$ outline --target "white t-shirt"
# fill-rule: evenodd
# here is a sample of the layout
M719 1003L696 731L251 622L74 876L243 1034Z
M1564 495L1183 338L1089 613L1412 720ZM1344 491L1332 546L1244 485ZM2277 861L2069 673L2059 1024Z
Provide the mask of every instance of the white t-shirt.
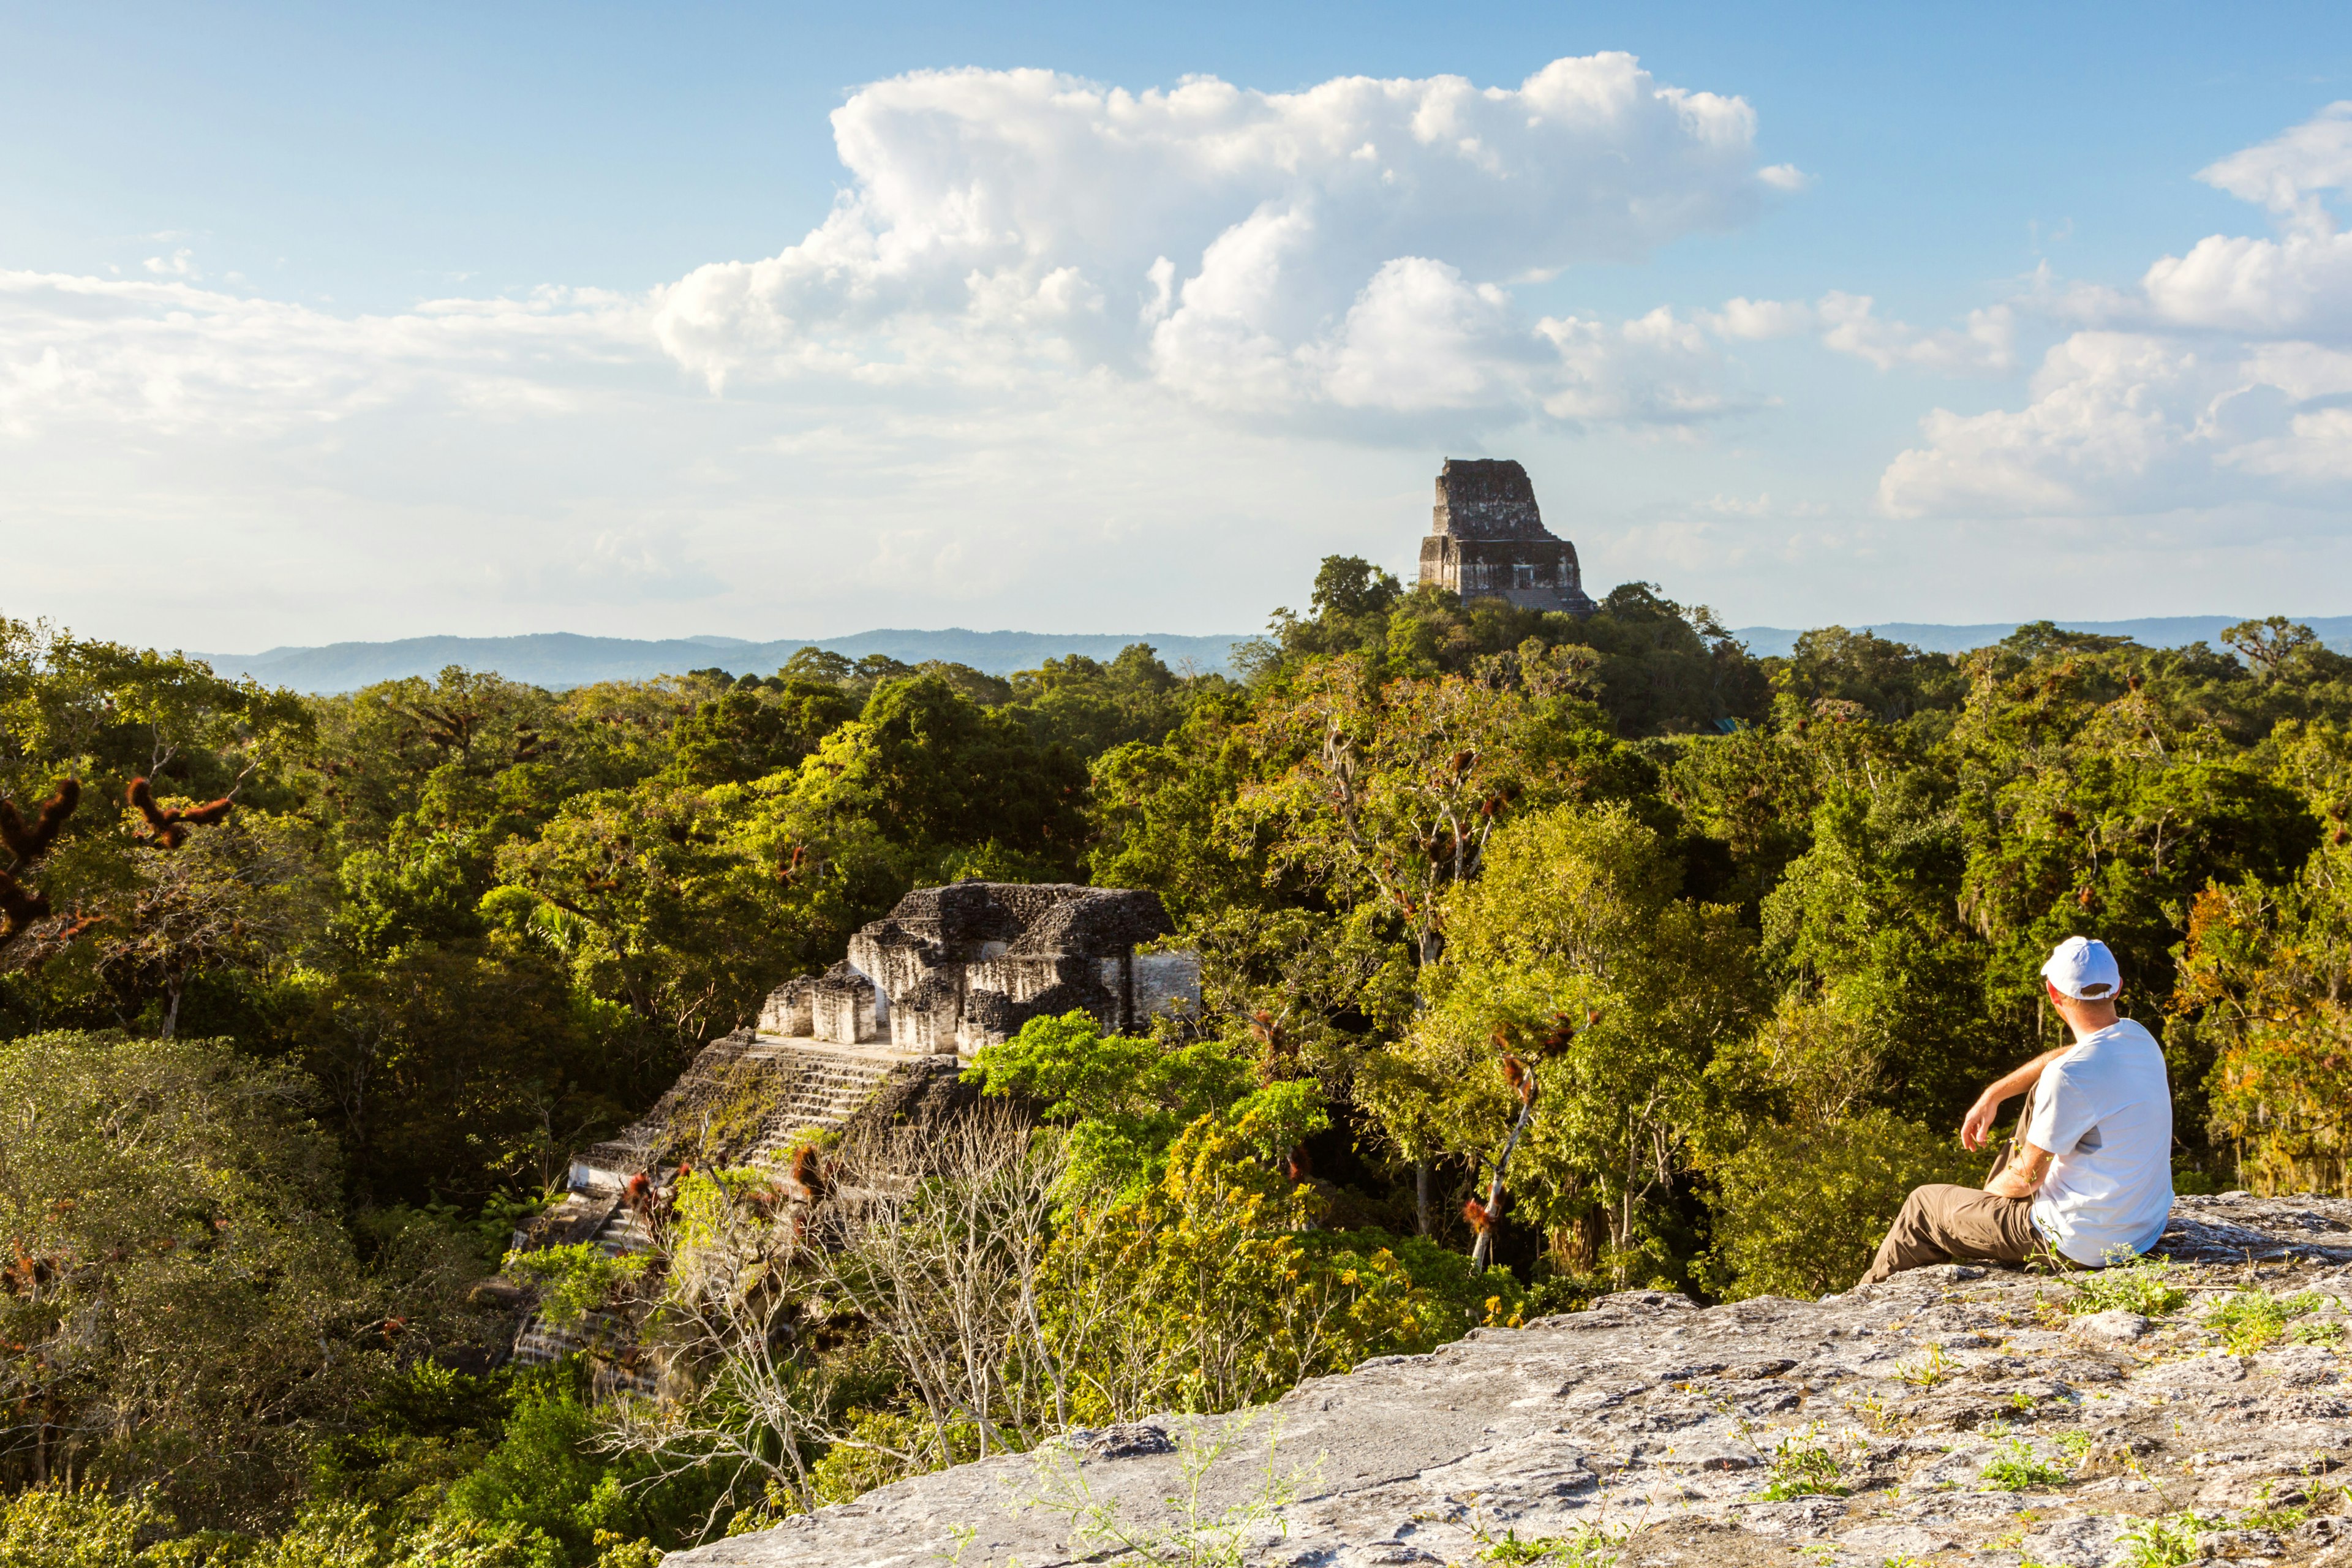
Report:
M2024 1134L2027 1142L2053 1154L2050 1169L2032 1202L2031 1216L2038 1231L2073 1261L2094 1266L2105 1263L2113 1247L2144 1253L2160 1238L2173 1204L2169 1165L2172 1121L2168 1082L2159 1044L2140 1023L2125 1019L2078 1042L2044 1069L2036 1086Z

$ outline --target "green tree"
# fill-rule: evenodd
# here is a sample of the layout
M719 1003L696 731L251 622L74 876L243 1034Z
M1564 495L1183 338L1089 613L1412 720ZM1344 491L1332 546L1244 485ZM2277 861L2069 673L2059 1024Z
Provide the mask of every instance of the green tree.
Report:
M676 752L671 770L684 782L702 785L745 782L797 766L839 725L856 716L858 704L837 686L804 679L782 680L771 690L746 678L746 682L701 703L677 724L672 739Z
M309 1087L289 1071L243 1062L223 1043L54 1033L0 1043L0 1100L12 1108L0 1132L0 1219L16 1254L0 1297L0 1382L6 1388L0 1461L20 1485L70 1475L163 1488L185 1520L249 1521L297 1486L312 1441L348 1409L396 1338L339 1224L339 1164L332 1141L308 1119Z
M1773 685L1808 705L1824 700L1856 702L1880 724L1895 724L1924 710L1957 708L1967 694L1967 684L1950 656L1927 653L1908 645L1883 638L1869 631L1853 632L1840 626L1801 633L1790 658L1769 671Z
M2323 841L2294 877L2282 887L2252 877L2210 884L2193 900L2183 941L2168 1042L2175 1073L2203 1070L2210 1098L2211 1128L2234 1163L2233 1183L2266 1192L2352 1193L2352 733L2341 726L2289 723L2279 733L2279 781L2301 792L2326 830Z
M1597 1217L1607 1232L1606 1266L1621 1281L1673 1266L1660 1203L1684 1173L1684 1153L1708 1114L1703 1073L1717 1050L1741 1034L1753 1011L1753 939L1730 909L1678 898L1680 868L1660 835L1620 804L1562 805L1527 816L1496 833L1483 876L1447 893L1448 949L1429 980L1430 1006L1395 1047L1369 1058L1358 1079L1358 1096L1400 1142L1423 1142L1474 1164L1496 1153L1517 1105L1502 1070L1497 1039L1528 1052L1540 1089L1536 1118L1510 1171L1519 1209L1554 1234Z
M1006 711L1027 726L1042 744L1058 744L1088 760L1128 742L1159 743L1183 721L1189 700L1200 693L1228 686L1219 676L1185 680L1168 668L1149 644L1131 644L1108 665L1079 655L1047 659L1039 669L1016 673L1010 683L1014 700Z
M1381 680L1378 665L1353 653L1311 664L1262 702L1250 733L1263 761L1257 776L1242 784L1227 830L1243 844L1264 833L1272 864L1295 868L1335 900L1379 900L1404 928L1420 963L1433 962L1444 939L1444 893L1476 875L1486 841L1514 801L1545 782L1527 743L1531 714L1519 694L1459 677Z
M790 958L769 924L776 885L733 844L750 800L741 785L706 791L651 779L633 788L582 794L567 799L536 838L509 840L498 853L502 881L572 918L569 921L520 920L563 952L583 991L626 1006L645 1028L667 1032L684 1048L749 1018ZM509 925L532 906L500 890L490 907Z
M835 731L803 768L804 789L813 804L831 812L858 814L896 844L927 849L998 842L1011 850L1055 861L1075 872L1084 855L1085 767L1060 746L1040 746L1016 720L976 706L937 674L886 681L877 687L858 720Z
M1093 1016L1080 1010L1029 1021L1011 1040L981 1049L963 1076L991 1095L1022 1097L1041 1106L1045 1116L1068 1127L1070 1178L1083 1188L1129 1194L1161 1173L1169 1146L1181 1131L1203 1115L1254 1116L1284 1150L1328 1125L1312 1081L1260 1084L1252 1061L1227 1040L1103 1036Z

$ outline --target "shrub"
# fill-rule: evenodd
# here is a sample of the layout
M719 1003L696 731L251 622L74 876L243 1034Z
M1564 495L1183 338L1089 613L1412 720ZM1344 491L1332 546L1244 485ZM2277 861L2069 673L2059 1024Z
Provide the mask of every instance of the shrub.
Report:
M1133 1200L1075 1207L1051 1244L1039 1291L1047 1332L1069 1370L1074 1418L1088 1423L1128 1419L1153 1410L1223 1411L1271 1397L1307 1377L1348 1369L1371 1355L1427 1351L1486 1320L1506 1324L1515 1319L1525 1291L1504 1268L1473 1276L1465 1260L1423 1238L1310 1228L1322 1201L1307 1187L1293 1187L1265 1166L1250 1117L1236 1124L1204 1115L1171 1145L1165 1175Z
M129 1568L140 1561L138 1536L159 1521L150 1503L116 1499L95 1488L47 1486L26 1490L0 1503L0 1568Z
M405 1568L414 1559L383 1510L351 1500L316 1503L301 1510L293 1524L274 1539L260 1542L239 1568L392 1568L395 1563ZM168 1543L157 1555L169 1555L173 1549L198 1543L185 1540ZM191 1553L193 1568L202 1562L200 1554Z
M248 1520L289 1500L320 1428L340 1423L386 1363L385 1298L362 1273L340 1224L341 1174L333 1142L302 1114L315 1091L284 1068L254 1065L226 1042L55 1033L0 1042L0 1099L12 1108L1 1154L0 1221L21 1270L43 1272L43 1288L0 1293L0 1342L12 1347L10 1396L18 1435L0 1464L0 1482L21 1486L60 1473L87 1477L125 1490L155 1483L184 1524Z
M498 1444L477 1467L451 1486L416 1554L419 1563L464 1568L583 1568L616 1555L625 1559L629 1543L648 1540L683 1545L698 1539L725 1478L692 1469L665 1477L655 1461L635 1456L614 1457L602 1451L594 1417L571 1386L543 1384L525 1390Z
M1810 1299L1849 1285L1867 1269L1877 1245L1914 1186L1938 1182L1971 1182L1980 1163L1957 1149L1948 1136L1877 1108L1825 1127L1767 1125L1711 1165L1717 1237L1712 1261L1727 1300L1768 1294Z
M540 1312L550 1325L564 1329L579 1324L587 1314L606 1305L618 1292L642 1277L649 1266L649 1257L640 1254L608 1255L592 1241L507 1254L504 1266L506 1273L541 1288Z

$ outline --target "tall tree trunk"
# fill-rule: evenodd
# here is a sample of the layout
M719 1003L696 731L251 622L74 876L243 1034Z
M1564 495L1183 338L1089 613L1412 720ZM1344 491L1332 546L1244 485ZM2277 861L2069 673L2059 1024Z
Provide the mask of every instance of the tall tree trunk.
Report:
M162 1038L169 1040L175 1038L176 1017L181 999L183 982L175 977L167 984L167 1005L162 1026Z
M1471 1261L1472 1273L1483 1273L1491 1259L1495 1235L1505 1189L1505 1181L1507 1165L1532 1116L1534 1098L1531 1092L1523 1102L1522 1109L1516 1119L1504 1151L1496 1164L1486 1205L1487 1223L1475 1238Z
M1423 1158L1414 1162L1417 1235L1426 1237L1432 1234L1431 1217L1432 1199L1432 1170L1429 1159Z

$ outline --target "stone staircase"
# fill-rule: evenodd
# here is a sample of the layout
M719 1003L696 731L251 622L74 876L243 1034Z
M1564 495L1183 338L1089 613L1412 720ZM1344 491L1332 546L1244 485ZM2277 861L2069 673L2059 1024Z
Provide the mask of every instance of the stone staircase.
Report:
M524 1365L547 1365L595 1345L617 1346L616 1353L597 1362L593 1375L593 1392L601 1398L625 1392L651 1397L657 1392L658 1381L656 1371L636 1342L635 1326L621 1315L600 1310L585 1314L580 1323L569 1329L551 1328L535 1311L526 1321L513 1349L511 1360Z
M587 1151L572 1167L572 1190L531 1236L517 1233L518 1248L591 1241L609 1257L652 1251L656 1241L644 1215L619 1198L628 1176L670 1156L682 1142L678 1131L712 1101L748 1084L761 1085L767 1100L751 1131L698 1151L708 1162L779 1169L811 1134L843 1126L899 1070L933 1071L937 1061L890 1051L774 1037L737 1035L713 1043L647 1116L617 1139ZM636 1348L634 1332L622 1313L592 1312L572 1329L552 1328L534 1310L523 1321L510 1354L521 1364L548 1364L593 1346L619 1347L597 1367L597 1393L655 1393L655 1369Z
M618 1345L622 1350L598 1365L595 1375L596 1393L606 1395L624 1391L649 1395L656 1392L656 1378L636 1354L635 1330L623 1315L598 1310L585 1314L580 1323L562 1329L548 1323L539 1311L530 1311L522 1323L511 1352L511 1360L525 1365L548 1364L597 1345ZM590 1199L604 1214L588 1238L609 1258L651 1251L656 1241L644 1215L627 1205L598 1193Z
M745 1060L759 1060L765 1052L775 1058L791 1058L792 1071L761 1132L744 1153L742 1163L772 1166L785 1161L807 1133L843 1126L893 1072L909 1065L905 1056L833 1046L814 1047L802 1042L771 1044L764 1038L745 1054Z

